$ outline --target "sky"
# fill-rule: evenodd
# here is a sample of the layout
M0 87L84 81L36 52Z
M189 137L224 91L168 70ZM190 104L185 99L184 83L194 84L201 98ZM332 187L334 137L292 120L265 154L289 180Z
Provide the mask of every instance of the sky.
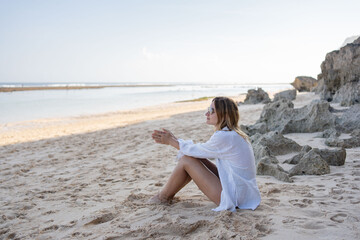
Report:
M321 71L320 66L327 53L340 48L346 38L360 34L359 0L298 0L258 0L220 0L100 0L0 0L0 82L125 82L177 82L247 84L252 83L290 83L298 76L311 76L315 78Z

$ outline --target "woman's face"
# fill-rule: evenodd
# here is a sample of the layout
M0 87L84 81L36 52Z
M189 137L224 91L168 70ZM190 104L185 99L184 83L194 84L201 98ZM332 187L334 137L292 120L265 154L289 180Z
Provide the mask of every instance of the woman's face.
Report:
M214 126L216 125L218 120L215 108L214 102L212 102L208 110L205 115L206 115L207 118L206 123L210 125L214 125Z

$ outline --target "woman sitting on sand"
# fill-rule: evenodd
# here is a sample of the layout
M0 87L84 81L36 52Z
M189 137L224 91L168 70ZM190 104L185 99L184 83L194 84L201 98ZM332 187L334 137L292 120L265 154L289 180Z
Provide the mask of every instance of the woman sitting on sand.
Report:
M170 131L163 129L162 131L156 130L151 134L155 142L172 146L179 150L178 158L179 160L168 181L160 193L150 199L148 203L160 203L169 202L175 195L181 189L192 180L196 183L200 190L212 201L219 206L213 211L229 210L234 212L236 207L242 209L250 209L254 210L260 203L261 199L255 176L256 175L254 154L248 136L238 127L239 115L237 105L233 100L226 97L216 97L213 100L206 114L207 119L206 123L215 126L215 132L207 142L195 144L191 141L186 141L176 138ZM207 158L216 158L216 165L209 161Z
M149 200L149 203L162 203L171 201L175 194L188 183L193 180L203 193L218 206L214 211L229 210L234 212L236 207L242 209L254 209L259 205L261 200L255 177L255 161L254 154L247 135L241 131L238 125L239 117L239 111L236 104L233 100L226 97L215 97L212 102L206 113L206 123L215 126L215 132L207 142L195 144L190 140L186 141L175 137L170 131L163 129L163 131L155 130L152 136L155 142L172 146L179 150L178 159L178 163L165 186L160 192ZM216 165L209 161L207 158L216 158Z

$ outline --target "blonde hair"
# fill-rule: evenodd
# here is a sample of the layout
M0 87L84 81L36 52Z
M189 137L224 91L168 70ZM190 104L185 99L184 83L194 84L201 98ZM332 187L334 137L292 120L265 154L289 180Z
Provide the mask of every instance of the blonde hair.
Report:
M234 100L231 99L226 97L215 97L213 100L218 120L217 124L215 126L216 130L220 130L226 127L231 131L232 130L239 134L242 137L246 140L249 140L249 138L240 128L238 124L240 118L239 113L239 111L237 105Z

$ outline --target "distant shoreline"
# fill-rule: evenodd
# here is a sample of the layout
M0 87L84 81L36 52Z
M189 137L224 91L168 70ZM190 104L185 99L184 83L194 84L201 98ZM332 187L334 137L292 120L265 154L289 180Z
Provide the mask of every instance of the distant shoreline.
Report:
M91 89L111 88L118 87L163 87L174 86L172 85L160 85L151 84L147 85L109 85L89 86L46 86L26 87L0 87L0 92L5 92L24 91L45 90L72 90Z

